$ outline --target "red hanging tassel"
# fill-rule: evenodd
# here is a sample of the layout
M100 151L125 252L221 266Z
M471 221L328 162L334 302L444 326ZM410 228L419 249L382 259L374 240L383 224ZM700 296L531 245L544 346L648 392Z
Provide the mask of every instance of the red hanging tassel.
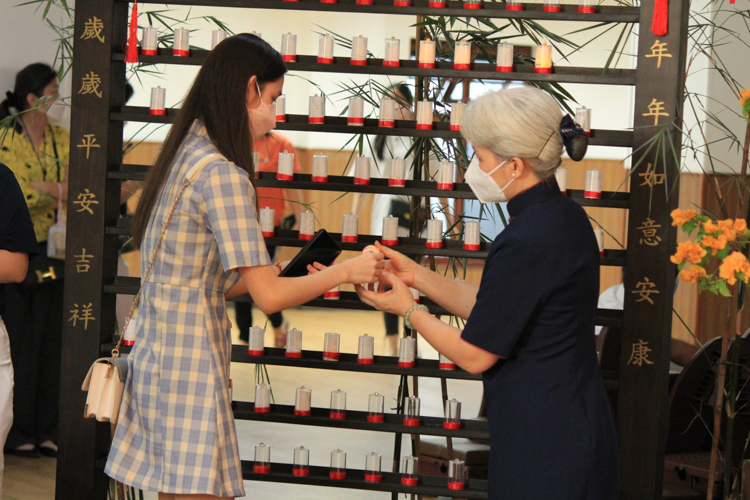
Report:
M133 6L130 23L128 40L125 61L127 63L139 63L138 52L138 48L137 31L138 27L137 20L138 15L137 12L137 1L135 1Z
M651 31L655 36L665 36L668 32L668 19L669 13L668 0L655 0Z
M729 4L730 3L731 4L735 4L736 3L735 0L730 0Z

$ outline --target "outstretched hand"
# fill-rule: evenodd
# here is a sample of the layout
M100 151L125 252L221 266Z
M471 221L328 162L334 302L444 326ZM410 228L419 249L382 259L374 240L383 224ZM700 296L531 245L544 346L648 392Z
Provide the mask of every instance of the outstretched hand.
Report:
M364 283L374 283L379 281L385 266L384 257L382 253L367 253L359 256L336 264L343 267L346 272L346 277L343 283L359 284ZM308 274L314 274L327 268L328 267L315 261L315 263L307 266Z
M408 287L414 287L415 277L420 267L415 261L400 253L386 246L384 246L379 242L374 243L379 251L388 259L385 264L385 271L394 275Z
M376 292L367 290L360 285L355 285L355 289L361 300L365 303L381 311L392 313L403 317L409 309L416 304L410 290L405 283L394 274L386 272L381 278L379 290L385 289L385 284L391 289L387 291L380 291Z

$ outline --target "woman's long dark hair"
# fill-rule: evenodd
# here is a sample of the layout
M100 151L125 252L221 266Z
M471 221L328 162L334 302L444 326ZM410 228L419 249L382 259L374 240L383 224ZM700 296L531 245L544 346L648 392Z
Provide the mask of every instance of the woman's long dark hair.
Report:
M34 63L21 70L16 76L14 90L6 92L6 98L0 104L0 121L10 116L17 115L29 108L27 97L30 92L37 97L42 97L45 88L57 78L57 72L48 65L43 63ZM15 119L13 125L17 133L22 133L21 123Z
M404 83L396 83L389 87L383 97L390 97L396 101L397 106L401 106L407 104L410 108L413 104L413 98L410 88ZM375 137L374 146L375 152L377 160L384 160L385 156L386 136L380 135Z
M252 76L256 76L260 86L281 78L287 70L280 54L267 43L257 36L243 33L227 38L213 49L200 70L167 136L157 160L145 179L144 187L133 221L133 236L136 247L140 246L152 212L176 155L194 121L199 118L205 124L209 137L221 154L240 168L245 169L253 180L252 146L246 100L248 82Z

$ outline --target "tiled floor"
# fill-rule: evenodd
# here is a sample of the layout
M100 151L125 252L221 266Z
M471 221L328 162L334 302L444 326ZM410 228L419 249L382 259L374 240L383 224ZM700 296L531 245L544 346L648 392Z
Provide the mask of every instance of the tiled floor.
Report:
M392 434L243 421L237 421L241 457L252 461L255 445L262 441L272 446L271 457L274 462L291 462L293 448L303 445L309 448L311 465L328 465L331 450L339 447L347 450L347 466L363 469L365 453L375 451L382 454L383 469L388 470L393 458L394 439ZM347 391L347 408L366 411L368 394L376 391L386 395L386 403L396 395L398 380L397 376L268 366L268 370L276 402L283 404L293 404L296 387L303 385L313 388L313 406L328 407L330 390L341 389ZM382 314L373 312L318 309L298 309L285 312L291 326L303 330L303 349L322 350L324 333L328 331L341 332L341 352L357 352L357 336L367 333L376 337L376 354L386 354ZM47 458L23 459L7 454L4 487L4 500L53 500L56 460ZM387 499L391 494L305 486L296 486L259 482L245 482L247 498L270 499ZM463 401L462 415L467 416L477 415L481 397L481 382L448 381L449 396ZM255 365L232 364L232 374L235 400L252 401L254 397ZM439 380L421 378L419 382L419 394L422 401L422 415L443 416ZM419 351L422 358L437 358L437 353L423 341L419 342ZM261 312L255 311L256 323L262 325L266 322ZM266 344L273 344L269 327ZM145 499L155 500L156 495L146 494ZM409 450L409 444L405 439L403 450Z

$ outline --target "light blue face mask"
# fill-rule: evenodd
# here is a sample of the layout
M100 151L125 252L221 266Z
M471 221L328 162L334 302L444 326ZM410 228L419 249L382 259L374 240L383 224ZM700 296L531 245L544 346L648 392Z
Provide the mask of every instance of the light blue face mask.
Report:
M482 170L479 165L478 157L475 155L466 171L465 176L466 181L481 203L495 203L508 201L504 191L516 178L511 179L505 186L501 188L491 175L509 161L507 160L502 162L489 172Z

